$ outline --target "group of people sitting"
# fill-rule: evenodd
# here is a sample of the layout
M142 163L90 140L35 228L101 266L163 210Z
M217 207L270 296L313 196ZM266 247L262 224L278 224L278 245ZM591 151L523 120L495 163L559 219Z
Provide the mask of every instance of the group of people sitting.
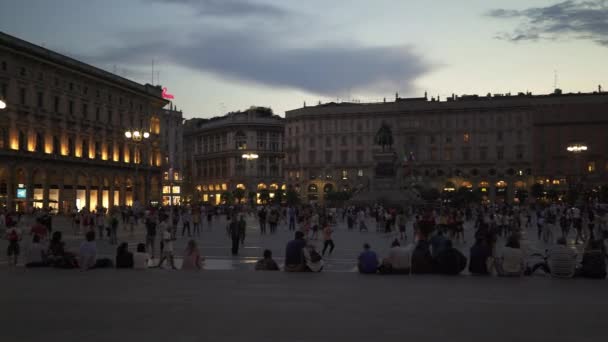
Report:
M124 242L119 245L117 249L115 260L107 258L98 258L94 231L87 232L84 240L80 245L78 253L73 253L66 250L61 231L54 232L47 248L42 244L40 235L35 234L27 253L25 266L29 268L38 267L52 267L68 269L80 268L82 270L88 270L98 268L109 268L114 267L119 268L148 269L151 258L146 251L146 246L143 242L137 245L135 253L130 252L128 244ZM189 240L184 255L181 270L193 270L202 269L203 259L194 240ZM160 267L165 260L169 260L171 266L175 269L173 261L172 248L167 248L158 265L152 267Z
M477 236L475 244L471 247L468 265L468 272L473 275L488 275L495 274L506 277L518 277L524 275L532 275L539 269L552 276L568 278L573 277L581 277L599 279L606 279L606 255L602 249L602 240L590 240L583 254L580 264L577 263L577 255L575 251L567 246L565 238L558 239L557 244L544 255L535 254L531 255L541 257L542 261L532 264L528 264L526 255L522 249L518 235L513 235L508 238L505 246L498 253L494 253L491 245L484 237ZM364 251L358 256L358 269L360 273L369 274L426 274L433 273L449 275L458 275L467 268L467 258L457 249L453 247L451 242L439 230L430 240L424 239L419 240L416 244L405 247L401 246L398 240L393 241L388 256L380 261L376 253L372 251L369 244L363 245Z

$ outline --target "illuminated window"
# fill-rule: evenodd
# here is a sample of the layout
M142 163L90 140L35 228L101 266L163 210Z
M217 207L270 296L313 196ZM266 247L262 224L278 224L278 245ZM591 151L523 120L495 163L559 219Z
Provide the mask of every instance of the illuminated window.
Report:
M278 185L275 183L274 183L270 185L270 190L274 190L273 191L278 189Z
M594 161L590 162L588 162L587 165L587 170L590 174L591 173L595 172L596 168L596 165Z
M171 187L169 186L163 186L163 194L167 194L171 193Z
M164 172L163 175L163 180L169 180L169 174L168 172Z
M472 188L472 186L471 182L465 181L463 182L462 182L461 186L466 188L470 188L468 189Z
M464 133L463 137L463 141L464 143L468 143L470 141L470 137L469 133Z
M498 181L496 184L496 187L501 188L503 188L507 186L507 183L506 182L501 180L502 181Z
M227 185L228 184L225 183L221 184L221 186L222 190L226 191L227 189Z
M358 169L357 174L358 177L363 177L363 171L362 169Z
M180 192L180 186L173 186L172 189L172 193L177 194L181 193Z
M348 179L348 171L346 170L342 170L341 173L342 179L344 180Z
M556 179L555 178L552 182L553 185L560 185L560 180Z
M244 184L240 183L236 185L236 188L239 189L245 190L246 188Z
M203 191L208 191L209 190L207 185L203 185L202 187Z
M179 172L175 171L174 172L173 176L175 181L179 181L180 179L180 177Z
M267 188L266 184L262 183L258 184L258 188L257 186L258 190L268 189Z

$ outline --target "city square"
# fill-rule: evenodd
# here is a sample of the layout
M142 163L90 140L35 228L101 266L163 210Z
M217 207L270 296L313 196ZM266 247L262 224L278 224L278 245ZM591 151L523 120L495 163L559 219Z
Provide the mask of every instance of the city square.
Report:
M605 337L608 265L608 93L605 89L608 5L606 0L514 0L506 4L377 0L373 2L246 0L107 0L103 2L27 0L0 7L0 265L1 341L112 341L117 339L151 341L396 341L400 340L595 341Z

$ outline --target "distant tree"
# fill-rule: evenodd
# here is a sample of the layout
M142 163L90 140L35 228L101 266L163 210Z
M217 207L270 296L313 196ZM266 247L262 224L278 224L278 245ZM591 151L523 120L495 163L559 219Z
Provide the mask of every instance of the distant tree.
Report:
M287 204L291 206L294 206L299 204L300 202L299 193L292 189L288 189L285 195Z
M266 189L262 189L264 190L260 190L259 195L259 197L263 204L268 204L268 203L270 199L270 195L268 190Z
M531 194L535 199L539 199L543 197L544 193L544 187L543 185L539 183L536 183L531 186Z
M424 188L420 193L421 198L425 201L429 202L433 202L440 198L441 195L439 191L435 188L430 187L428 188Z
M234 190L233 193L234 198L240 203L245 196L245 190L243 189L238 188Z
M234 204L234 196L232 192L226 191L222 193L221 197L223 202L228 205Z
M252 205L255 205L256 203L256 199L257 195L256 192L250 191L248 194L249 203Z
M283 190L279 189L275 192L275 194L273 199L273 203L281 205L285 197Z

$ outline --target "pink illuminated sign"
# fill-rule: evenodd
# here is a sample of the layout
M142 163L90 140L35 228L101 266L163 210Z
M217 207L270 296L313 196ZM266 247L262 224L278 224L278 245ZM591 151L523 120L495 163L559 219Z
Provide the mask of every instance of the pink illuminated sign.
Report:
M167 93L167 88L165 87L163 88L162 89L162 97L165 99L174 99L174 95L172 94Z

